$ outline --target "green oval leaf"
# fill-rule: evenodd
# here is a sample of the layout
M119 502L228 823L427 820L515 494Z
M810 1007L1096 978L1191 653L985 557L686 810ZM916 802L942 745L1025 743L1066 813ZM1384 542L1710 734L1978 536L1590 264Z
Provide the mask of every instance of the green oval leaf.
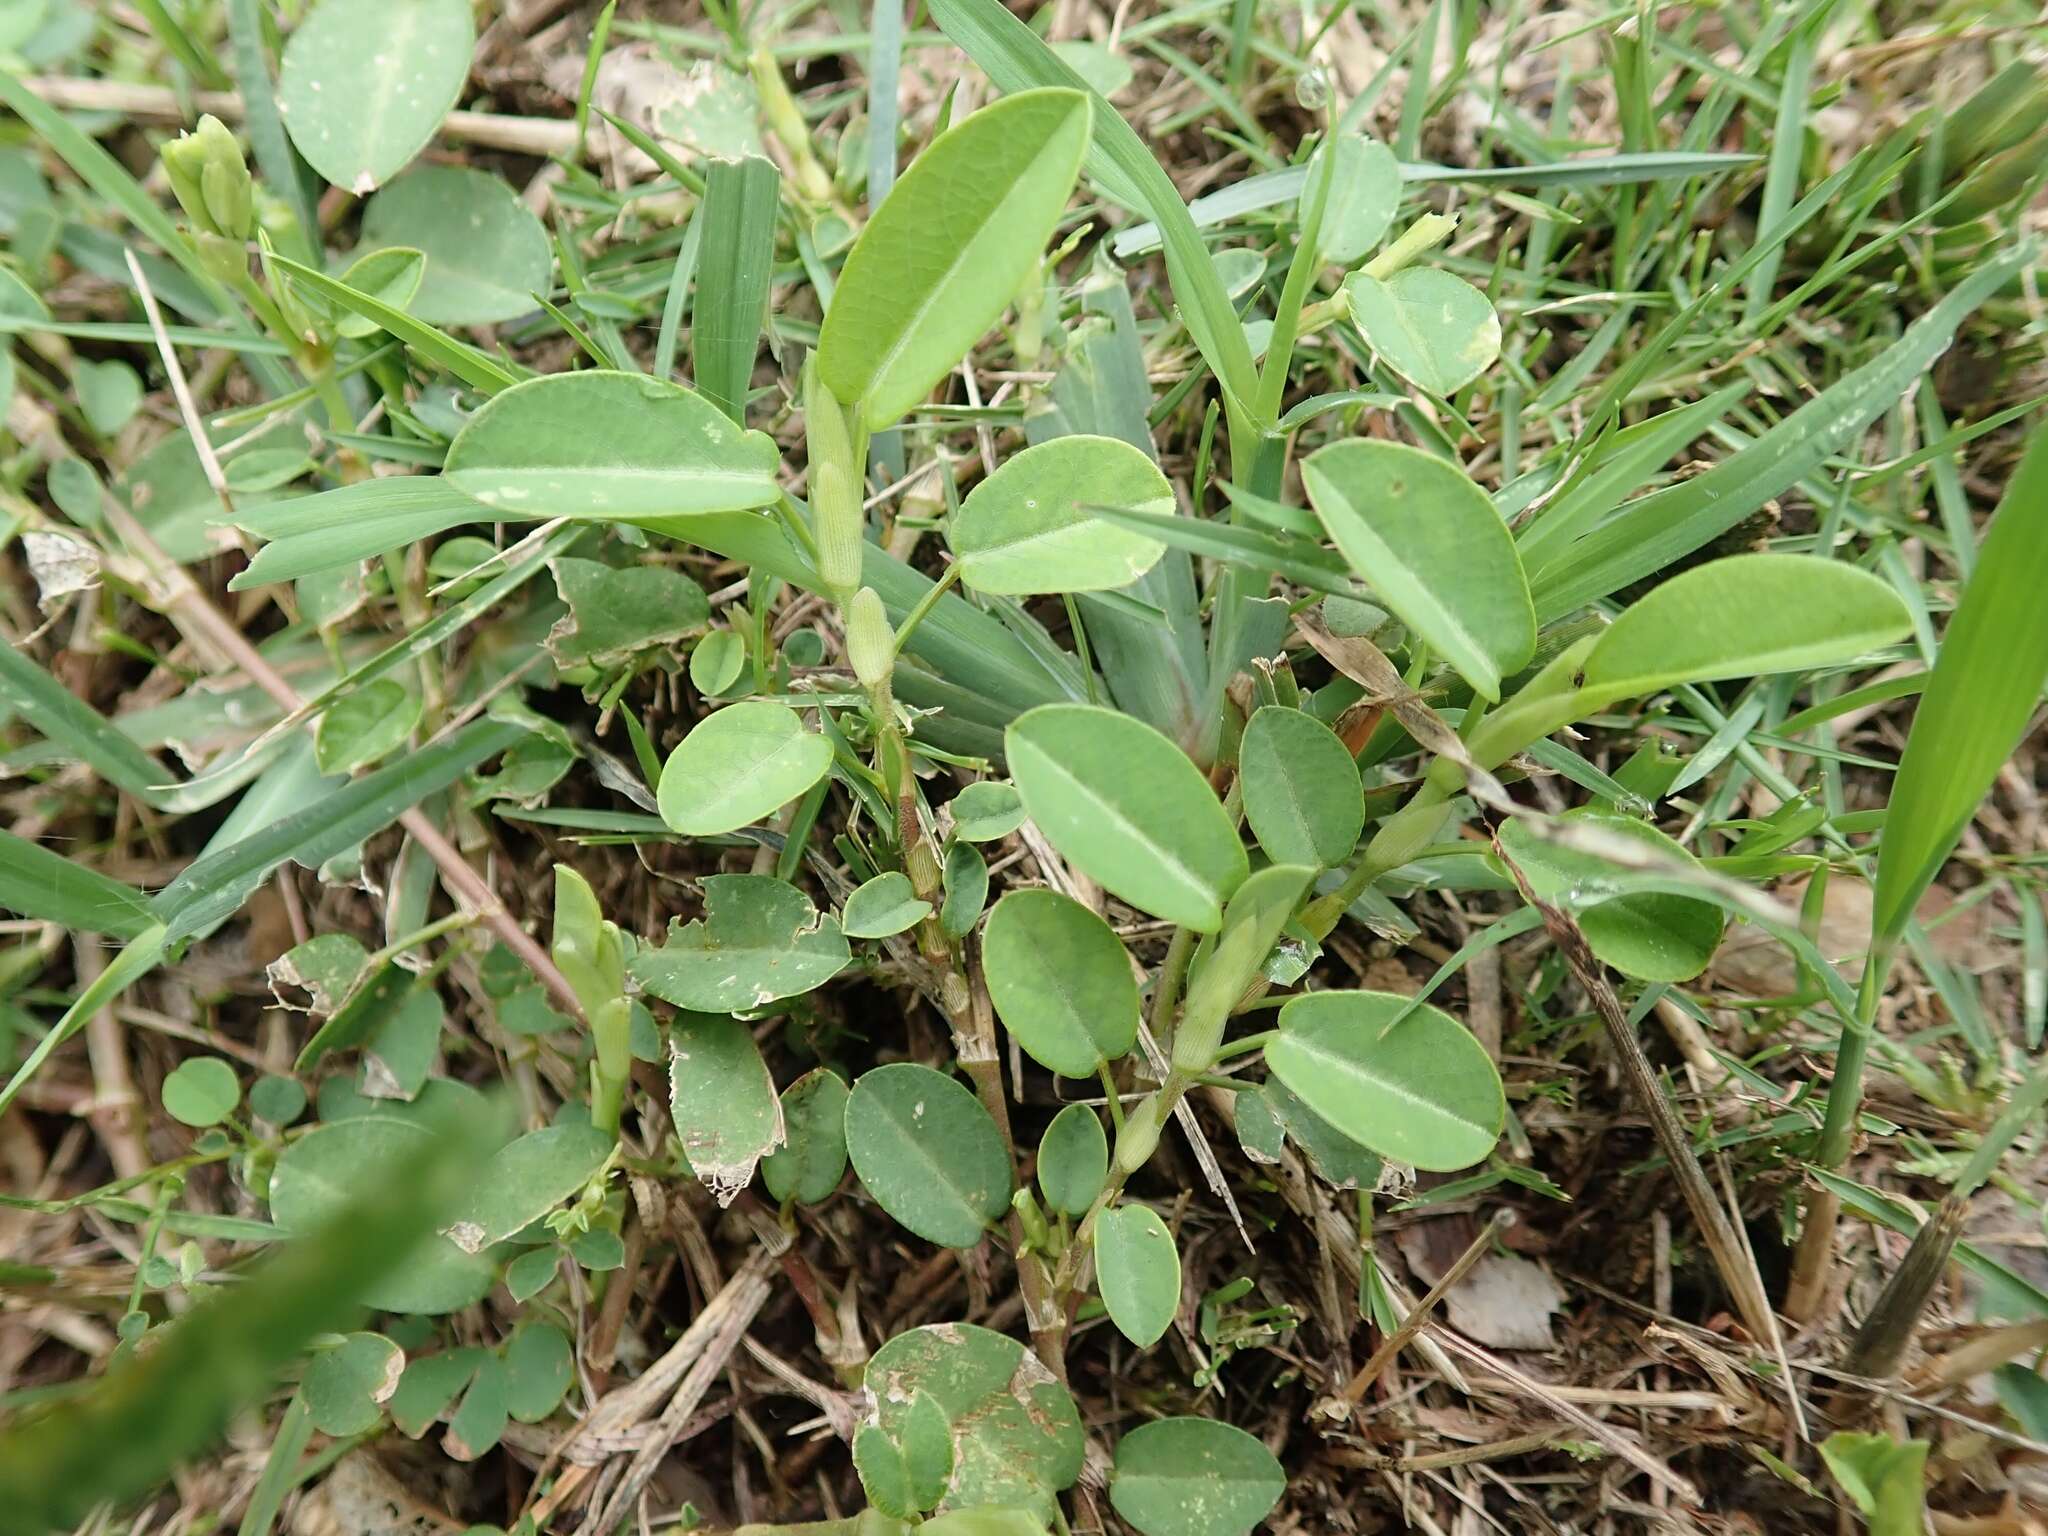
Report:
M907 931L932 913L932 904L917 897L909 877L898 871L887 871L862 884L845 900L841 917L842 930L850 938L875 940Z
M341 276L342 283L402 313L409 310L423 280L427 258L417 249L393 246L359 255ZM381 329L375 321L353 311L343 311L335 317L335 329L340 336L351 338L367 337Z
M1346 991L1297 996L1280 1009L1280 1035L1265 1048L1268 1066L1293 1093L1344 1135L1387 1158L1431 1171L1459 1171L1489 1156L1505 1121L1505 1100L1498 1074L1484 1049L1466 1028L1439 1009L1392 994Z
M181 1123L197 1129L217 1125L231 1115L241 1098L239 1081L232 1065L219 1057L196 1057L184 1061L163 1079L161 1101L166 1112Z
M1632 604L1601 634L1584 660L1582 692L1587 712L1680 683L1737 678L1841 663L1904 637L1911 629L1910 617L1898 594L1882 579L1842 562L1809 556L1761 553L1708 562L1671 578Z
M1090 104L1081 92L1044 88L1007 96L950 128L925 148L868 223L845 261L820 334L817 361L824 381L841 403L857 407L868 430L882 430L912 409L998 318L1045 247L1072 191L1089 138Z
M1147 573L1166 551L1162 543L1086 512L1089 505L1113 505L1155 515L1170 515L1176 510L1173 488L1147 454L1121 439L1069 434L1026 448L973 488L947 525L947 541L959 560L965 585L984 592L1013 595L1107 590L1125 586Z
M1509 818L1498 829L1502 848L1523 872L1538 899L1573 912L1590 948L1612 968L1638 980L1678 983L1700 975L1718 949L1724 926L1724 911L1713 903L1662 891L1643 891L1602 897L1602 882L1612 882L1623 869L1595 853L1543 838L1522 819ZM1563 825L1644 844L1668 861L1698 868L1697 860L1681 845L1652 826L1630 817L1581 810L1562 818Z
M894 1220L925 1240L953 1248L974 1247L987 1227L1006 1212L1012 1183L1009 1158L996 1125L974 1094L954 1079L918 1063L896 1063L874 1069L856 1080L846 1107L846 1149L863 1184Z
M1319 244L1323 260L1348 266L1378 245L1392 222L1401 195L1402 179L1398 157L1383 143L1355 134L1342 134L1331 140L1336 158L1328 191ZM1304 218L1311 178L1305 177L1300 211Z
M631 974L653 995L680 1007L706 1013L747 1012L820 986L851 962L851 950L833 920L819 913L804 892L770 876L722 875L702 878L706 915L686 926L673 921L662 947L640 949L630 964Z
M640 374L593 370L535 378L497 393L457 434L446 457L442 481L490 507L516 516L627 520L738 511L767 506L778 497L779 449L765 433L740 430L711 403L690 390Z
M708 633L692 650L689 669L692 684L707 697L721 697L730 691L740 678L747 660L747 645L743 636L730 628L717 628Z
M277 109L300 155L330 183L365 196L405 167L432 140L447 112L455 106L468 75L476 34L467 0L322 0L293 32L284 50L277 91Z
M669 1035L671 1117L691 1169L723 1209L752 1179L757 1163L785 1141L783 1110L767 1066L748 1026L727 1015L685 1012L675 1018Z
M1256 710L1246 727L1239 750L1239 770L1246 818L1261 846L1275 862L1328 868L1347 860L1360 837L1364 822L1364 800L1357 763L1341 740L1325 724L1300 710L1271 706Z
M1091 705L1057 704L1034 708L1009 725L1004 738L1012 774L1032 819L1067 860L1111 892L1140 909L1199 932L1214 932L1221 922L1223 903L1248 874L1249 862L1234 826L1205 778L1181 749L1152 727L1115 711Z
M946 807L954 820L954 836L969 842L995 841L1015 831L1028 817L1014 784L999 780L980 780L966 786Z
M432 1140L431 1133L419 1126L378 1114L367 1114L316 1127L290 1143L277 1159L268 1190L271 1219L282 1231L298 1234L316 1231L360 1194L363 1169L399 1166L401 1159L419 1160ZM490 1289L495 1269L488 1255L465 1253L442 1235L424 1238L406 1263L362 1296L363 1304L378 1310L438 1316L472 1305Z
M1520 670L1533 655L1536 636L1533 608L1511 535L1490 501L1455 464L1404 444L1359 439L1333 444L1310 455L1302 465L1304 486L1324 527L1352 567L1387 607L1489 700L1497 700L1502 677Z
M1117 1447L1109 1497L1117 1513L1145 1536L1245 1536L1270 1512L1286 1489L1286 1477L1278 1462L1259 1440L1235 1427L1210 1419L1172 1418L1143 1425L1122 1438Z
M691 836L716 835L760 822L811 788L829 770L833 756L832 742L820 732L808 730L794 709L775 701L748 701L717 710L698 723L670 755L661 773L656 799L663 819L674 831Z
M1354 318L1382 361L1402 376L1435 395L1449 397L1493 364L1500 352L1501 328L1492 304L1481 290L1454 274L1431 268L1406 268L1383 282L1362 271L1351 274L1342 286Z
M1134 1045L1140 1012L1137 988L1124 947L1104 920L1079 902L1045 888L1011 890L996 903L983 933L983 963L992 1002L1006 1027L1030 1056L1053 1072L1072 1078L1092 1077L1103 1062L1123 1057Z
M1089 1105L1077 1103L1066 1106L1052 1119L1039 1145L1036 1172L1038 1184L1049 1208L1078 1221L1086 1214L1105 1184L1108 1166L1108 1140L1097 1112Z
M535 293L545 294L551 286L553 252L543 225L501 177L466 167L424 164L379 191L364 207L360 248L411 247L425 254L426 269L408 313L434 325L481 325L514 319L536 311Z
M474 1254L521 1231L583 1188L603 1166L615 1147L615 1137L586 1123L565 1123L530 1132L499 1149L488 1162L473 1194L446 1232L458 1247Z
M406 1366L405 1354L392 1340L371 1331L346 1334L339 1346L314 1353L302 1377L301 1389L311 1422L325 1435L340 1437L361 1434L375 1427L382 1420L382 1405L395 1394Z
M1143 1204L1124 1204L1103 1212L1097 1219L1094 1241L1099 1289L1110 1318L1126 1337L1140 1348L1148 1348L1166 1332L1179 1308L1181 1284L1181 1266L1171 1233L1155 1211Z
M1073 1399L1027 1348L1014 1339L968 1323L943 1323L907 1330L881 1345L868 1364L864 1383L872 1420L899 1445L905 1442L907 1421L920 1394L935 1401L950 1425L955 1462L941 1510L973 1511L996 1505L1030 1509L1041 1521L1050 1517L1054 1495L1074 1484L1083 1464L1084 1437Z
M511 1417L523 1423L537 1423L547 1418L560 1403L573 1379L573 1349L565 1332L549 1323L527 1323L516 1329L504 1352L506 1407Z
M343 774L375 762L403 745L420 717L423 705L419 696L394 679L375 679L341 695L321 716L315 730L315 759L321 774Z
M850 1091L839 1075L823 1067L811 1070L781 1094L781 1102L787 1142L762 1161L761 1172L766 1187L777 1202L793 1199L803 1204L818 1204L836 1191L846 1169L845 1108Z

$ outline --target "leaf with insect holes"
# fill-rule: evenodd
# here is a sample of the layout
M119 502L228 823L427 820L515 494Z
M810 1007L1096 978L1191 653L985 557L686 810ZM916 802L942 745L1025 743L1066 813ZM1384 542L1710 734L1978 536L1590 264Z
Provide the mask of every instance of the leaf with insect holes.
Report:
M719 875L702 878L706 915L686 926L673 920L661 947L641 947L632 960L630 971L648 992L677 1006L707 1013L747 1012L808 991L831 979L851 961L851 950L831 917L819 914L807 896L791 884L767 876Z
M375 1427L383 1417L382 1406L395 1394L406 1366L405 1353L387 1337L370 1331L347 1334L338 1346L314 1353L302 1378L301 1391L314 1426L324 1434L335 1437L358 1435Z
M509 516L626 521L739 511L767 506L778 498L779 449L764 433L737 428L715 405L693 391L639 374L590 369L533 379L496 395L465 424L449 447L441 478L454 488Z
M1480 1163L1492 1152L1505 1119L1505 1101L1498 1073L1483 1047L1464 1026L1440 1010L1394 994L1333 991L1296 996L1279 1011L1279 1035L1265 1047L1268 1067L1288 1088L1341 1133L1386 1158L1431 1171L1455 1171Z
M1179 1307L1182 1271L1172 1235L1155 1211L1143 1204L1123 1204L1105 1211L1097 1218L1094 1241L1099 1291L1110 1317L1125 1337L1142 1349L1150 1347L1167 1331Z
M344 774L385 757L404 744L420 717L423 705L419 695L393 679L376 679L342 694L321 716L315 732L315 758L322 774Z
M1107 1176L1109 1148L1106 1135L1097 1112L1089 1105L1077 1103L1066 1106L1053 1118L1041 1140L1038 1152L1036 1176L1048 1207L1077 1221L1084 1216L1101 1191Z
M288 1233L314 1232L360 1193L362 1171L421 1153L433 1142L431 1134L420 1126L376 1113L318 1126L288 1144L272 1170L268 1196L272 1223ZM413 1314L437 1315L457 1311L478 1301L491 1286L495 1267L488 1255L467 1253L440 1235L429 1235L418 1244L413 1256L362 1296L362 1303L377 1310Z
M850 1092L843 1079L828 1068L814 1068L781 1093L781 1102L786 1141L761 1162L763 1182L776 1201L794 1200L804 1204L818 1204L835 1192L847 1167L845 1108Z
M1522 871L1539 900L1572 912L1589 946L1600 960L1627 976L1644 981L1675 983L1698 977L1718 949L1724 926L1723 910L1713 903L1659 890L1602 896L1602 881L1611 882L1624 868L1592 851L1543 838L1524 818L1509 818L1498 828L1501 847ZM1640 843L1662 860L1695 868L1699 863L1688 850L1655 828L1635 818L1579 810L1561 818L1560 827Z
M747 1025L729 1016L684 1011L673 1021L669 1037L671 1118L691 1168L722 1208L729 1205L751 1180L759 1161L784 1143L785 1131L782 1107L764 1059Z
M1027 811L1056 849L1085 874L1136 908L1200 932L1213 932L1221 924L1223 903L1248 874L1248 860L1236 830L1206 779L1180 748L1154 728L1116 711L1092 705L1052 704L1033 709L1011 723L1004 734L1008 762Z
M1319 244L1322 260L1344 266L1358 260L1380 243L1392 221L1401 197L1402 181L1399 159L1383 143L1355 134L1340 134L1331 141L1336 160L1327 194ZM1302 199L1303 215L1311 183L1305 178Z
M637 564L622 567L564 556L549 562L559 594L570 611L550 632L545 643L559 663L609 669L644 651L664 647L705 626L710 618L709 602L701 587L681 572L661 566Z
M421 165L381 189L364 207L358 250L406 246L423 252L427 264L409 311L417 319L436 325L482 325L519 318L537 310L534 293L548 293L554 256L545 228L503 179L482 170L450 165Z
M885 938L907 931L932 913L931 904L917 897L913 885L907 876L897 871L887 871L865 882L847 897L841 915L842 930L848 938L865 939Z
M187 1059L165 1077L161 1088L161 1101L166 1112L183 1125L200 1128L216 1125L233 1113L241 1097L239 1082L232 1065L218 1057L205 1056Z
M825 383L842 403L859 408L864 427L880 431L914 408L998 318L1047 244L1071 193L1088 140L1091 108L1081 92L1046 89L1007 96L957 123L927 146L866 225L844 263L820 332L817 361Z
M918 1236L943 1246L970 1249L1008 1208L1012 1184L1008 1152L993 1119L971 1091L952 1078L920 1063L895 1063L874 1069L856 1080L846 1105L846 1150L862 1183L891 1217Z
M1521 669L1533 654L1536 637L1533 609L1511 535L1492 503L1457 465L1419 449L1386 441L1355 439L1320 448L1302 463L1303 482L1319 518L1345 558L1384 604L1489 700L1497 700L1502 678Z
M523 1230L579 1191L596 1175L613 1152L616 1138L586 1123L569 1122L533 1131L510 1142L493 1154L472 1196L446 1233L465 1252L476 1253Z
M1355 321L1382 361L1405 378L1437 396L1451 396L1492 365L1500 353L1501 327L1492 304L1481 290L1454 274L1431 268L1407 268L1382 281L1361 270L1347 277L1343 290Z
M945 529L967 587L999 595L1086 592L1125 587L1148 572L1166 552L1161 542L1106 521L1085 510L1091 505L1114 505L1163 516L1176 511L1172 487L1147 453L1119 439L1075 434L1053 438L1014 455L970 492Z
M432 139L466 84L476 38L470 6L463 0L321 0L294 30L284 49L277 90L277 108L294 145L309 164L333 185L364 196L401 171Z
M1835 665L1854 659L1910 633L1911 619L1903 602L1885 582L1846 563L1803 555L1761 553L1735 556L1692 568L1642 596L1605 630L1569 645L1481 723L1468 744L1480 767L1492 767L1544 735L1622 701L1688 682L1712 681Z
M1265 1445L1239 1428L1208 1418L1169 1418L1145 1424L1125 1435L1117 1445L1109 1498L1117 1513L1145 1536L1246 1536L1274 1508L1287 1485L1284 1471Z
M835 750L829 737L807 728L795 710L777 701L753 700L718 709L697 723L671 754L661 773L657 798L663 820L676 832L699 837L728 832L763 820L810 789L829 770Z
M1350 857L1364 826L1364 801L1357 761L1327 725L1300 710L1269 705L1256 711L1246 726L1239 750L1239 769L1246 819L1263 849L1277 862L1332 868Z
M1898 936L2033 717L2048 668L2048 612L2040 598L2048 586L2048 430L2037 429L1986 533L1975 566L1944 634L1932 673L1923 692L1893 787L1879 851L1874 893L1873 934L1880 939Z
M983 966L991 999L1001 1020L1026 1053L1053 1072L1072 1078L1092 1077L1102 1063L1123 1057L1134 1045L1140 1012L1137 988L1124 946L1100 916L1073 899L1041 887L1005 893L991 913L983 937Z
M942 1323L907 1330L881 1345L869 1362L863 1382L872 1422L900 1443L919 1394L932 1398L950 1425L954 1466L940 1511L979 1512L992 1505L1028 1509L1042 1522L1051 1517L1055 1495L1073 1485L1083 1466L1084 1436L1073 1399L1029 1350L1013 1338L967 1323Z

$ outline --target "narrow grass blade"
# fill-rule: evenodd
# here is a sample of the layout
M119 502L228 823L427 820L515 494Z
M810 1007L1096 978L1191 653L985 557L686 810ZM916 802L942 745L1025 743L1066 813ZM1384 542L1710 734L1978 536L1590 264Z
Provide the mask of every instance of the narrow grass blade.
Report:
M32 918L59 923L67 928L107 934L125 940L134 938L151 924L149 901L144 893L34 842L0 830L0 907Z
M1621 509L1602 526L1564 548L1529 577L1541 625L1660 570L1708 542L1814 472L1830 456L1843 450L1886 408L1901 397L1949 346L1961 321L2035 258L2036 246L2027 241L1978 268L1875 358L1838 381L1744 448L1704 474L1647 496Z
M299 262L280 256L271 258L273 264L326 299L372 321L426 359L448 370L466 383L492 394L520 381L526 370L515 372L478 349L461 342L399 310Z
M691 338L693 375L698 390L737 424L744 425L746 397L763 328L773 257L773 242L781 182L774 164L762 158L751 157L737 161L713 160L706 175L707 193L699 217L705 231L701 246Z
M172 781L171 773L13 646L0 643L0 711L11 711L49 739L72 753L108 783L147 804L156 805L159 791Z
M2048 611L2041 599L2048 586L2048 429L2037 428L1984 539L1976 568L1948 626L1920 701L1890 799L1874 888L1873 937L1880 946L1902 934L1921 896L1954 846L2039 705L2044 679L2048 679Z

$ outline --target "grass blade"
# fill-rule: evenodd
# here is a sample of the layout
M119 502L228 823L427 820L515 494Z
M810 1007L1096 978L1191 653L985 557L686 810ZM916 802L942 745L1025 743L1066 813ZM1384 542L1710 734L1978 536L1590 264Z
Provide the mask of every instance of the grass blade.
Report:
M1874 887L1873 938L1880 946L1901 936L1925 890L1949 854L2037 708L2048 671L2048 612L2040 598L2048 586L2048 429L2037 429L1984 539L1977 566L1946 630L1920 700L1890 799Z
M700 219L705 231L700 252L691 340L693 374L697 389L737 424L744 426L746 400L763 329L773 260L773 242L782 181L773 163L751 156L739 161L713 160L709 167Z
M125 940L134 938L152 923L146 894L37 843L0 830L0 907L32 918L59 923L67 928L107 934Z

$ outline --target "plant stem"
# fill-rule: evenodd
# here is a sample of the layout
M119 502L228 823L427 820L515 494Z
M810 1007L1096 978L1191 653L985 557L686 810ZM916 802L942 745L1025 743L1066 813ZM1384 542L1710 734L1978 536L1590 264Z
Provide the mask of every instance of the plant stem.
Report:
M1837 1171L1848 1158L1861 1105L1862 1080L1878 1009L1891 968L1892 947L1881 941L1867 954L1854 1015L1841 1034L1814 1165L1829 1172ZM1825 1294L1832 1267L1839 1199L1824 1189L1814 1189L1806 1201L1805 1220L1783 1306L1788 1317L1804 1324L1813 1318Z

